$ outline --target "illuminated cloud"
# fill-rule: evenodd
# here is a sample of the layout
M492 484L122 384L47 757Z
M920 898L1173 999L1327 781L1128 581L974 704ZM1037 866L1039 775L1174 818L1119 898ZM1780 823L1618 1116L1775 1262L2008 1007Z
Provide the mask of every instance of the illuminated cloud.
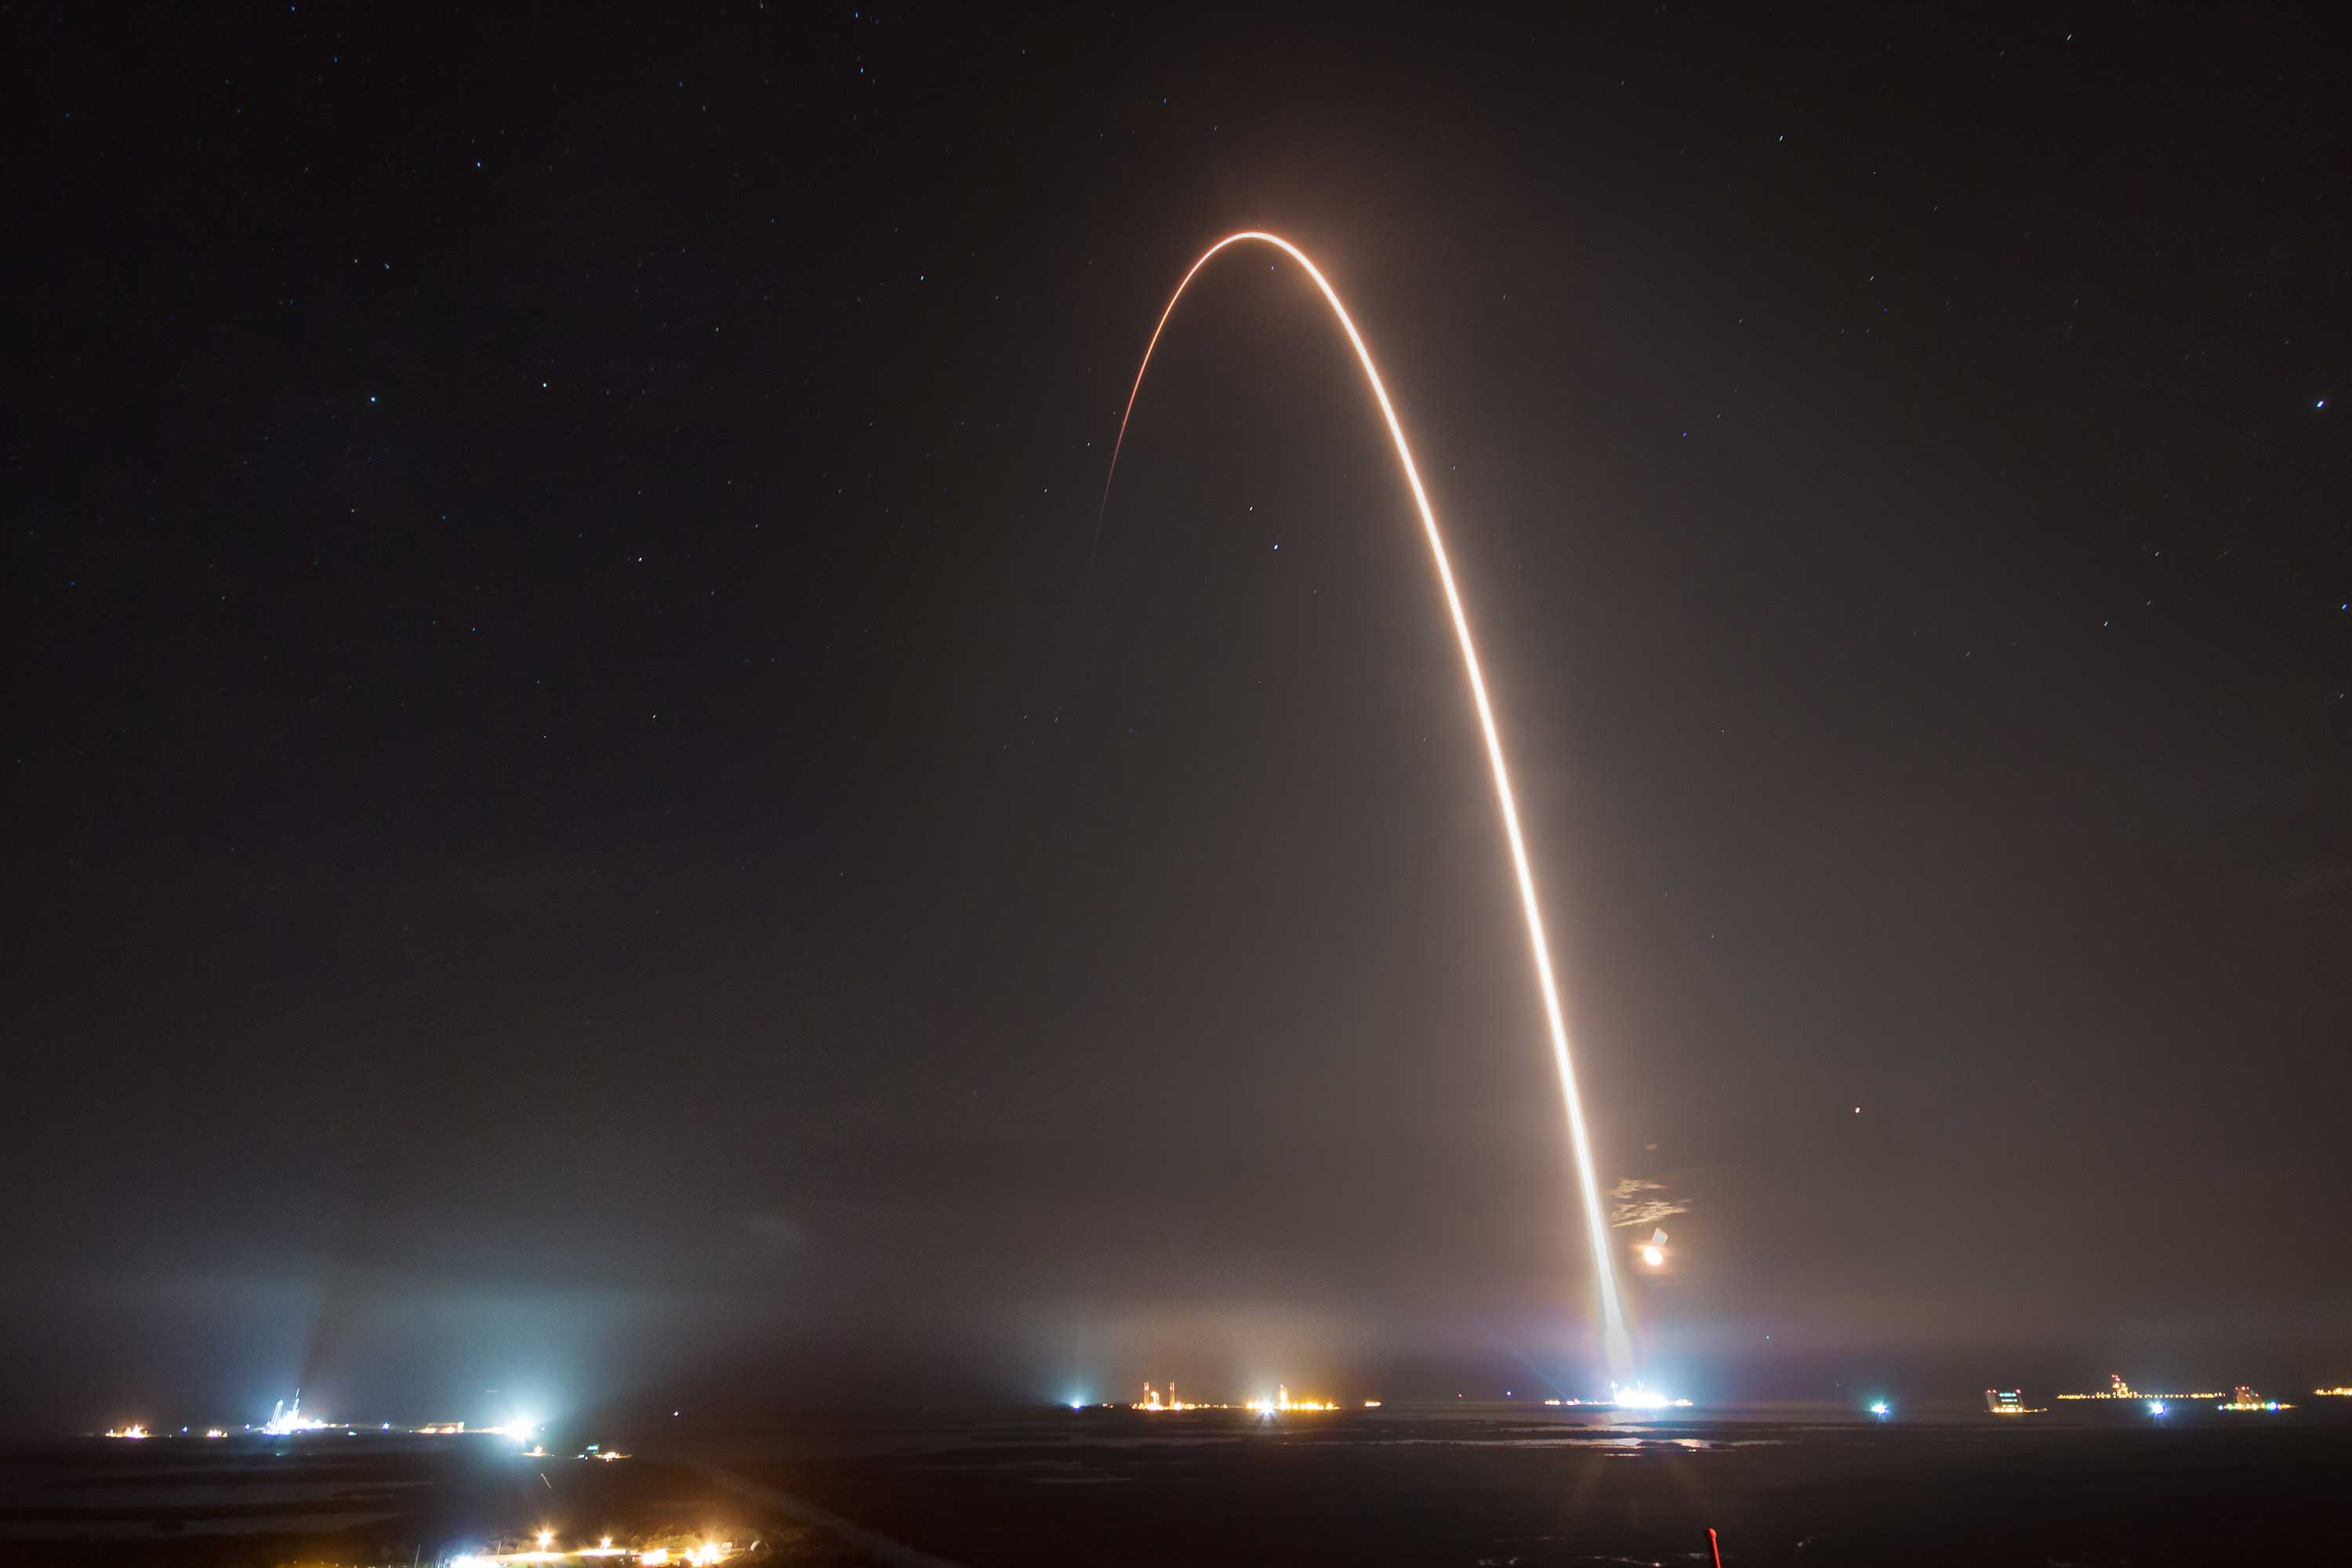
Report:
M1665 1193L1665 1184L1643 1178L1622 1177L1607 1194L1612 1201L1612 1228L1653 1226L1667 1217L1689 1212L1689 1204L1664 1196L1650 1196L1645 1194Z

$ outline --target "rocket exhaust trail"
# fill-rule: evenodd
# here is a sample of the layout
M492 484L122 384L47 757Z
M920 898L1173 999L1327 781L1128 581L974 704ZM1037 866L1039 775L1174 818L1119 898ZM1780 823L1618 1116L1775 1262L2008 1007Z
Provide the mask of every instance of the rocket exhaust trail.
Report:
M1097 538L1128 426L1153 352L1186 287L1212 258L1236 243L1259 242L1277 247L1300 266L1321 292L1355 353L1388 428L1421 519L1457 640L1486 744L1517 881L1566 1110L1601 1295L1606 1359L1612 1382L1632 1382L1631 1343L1622 1318L1585 1120L1572 1068L1569 1040L1536 890L1502 747L1466 616L1434 516L1396 413L1364 342L1333 287L1310 259L1291 242L1271 233L1246 231L1223 237L1201 255L1177 286L1152 332L1124 411L1098 510Z

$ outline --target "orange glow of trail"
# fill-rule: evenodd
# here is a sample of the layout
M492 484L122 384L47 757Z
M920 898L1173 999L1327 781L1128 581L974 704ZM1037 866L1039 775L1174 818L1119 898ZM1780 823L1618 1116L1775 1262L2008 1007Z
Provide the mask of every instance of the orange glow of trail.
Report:
M1120 421L1097 518L1106 510L1120 449L1153 352L1186 288L1213 258L1233 246L1254 241L1276 247L1298 264L1320 291L1351 345L1384 419L1422 521L1455 633L1484 738L1517 881L1570 1128L1602 1307L1605 1352L1612 1382L1631 1378L1631 1344L1622 1318L1587 1129L1572 1067L1569 1038L1540 911L1539 904L1502 746L1466 616L1439 528L1396 412L1362 337L1333 287L1306 254L1286 239L1261 231L1244 231L1222 237L1201 255L1177 286L1152 332Z

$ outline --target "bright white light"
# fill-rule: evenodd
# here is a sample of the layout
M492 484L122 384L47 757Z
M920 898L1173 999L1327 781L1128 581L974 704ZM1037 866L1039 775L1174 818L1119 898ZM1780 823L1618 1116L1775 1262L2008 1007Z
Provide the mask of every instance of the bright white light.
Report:
M494 1435L509 1437L520 1443L529 1444L533 1433L541 1424L536 1415L517 1415L503 1425L488 1426L482 1430Z
M274 1414L272 1419L260 1427L267 1435L278 1436L322 1430L327 1425L322 1419L304 1415L298 1401L295 1405Z
M2160 1416L2166 1414L2166 1405L2162 1401L2151 1400L2147 1403L2149 1415L2156 1416Z
M1642 1255L1644 1262L1654 1268L1662 1266L1664 1261L1664 1249L1654 1245L1644 1245L1642 1248Z
M1618 1408L1648 1410L1662 1409L1676 1405L1688 1406L1688 1400L1675 1400L1664 1391L1652 1389L1638 1384L1632 1387L1615 1389L1612 1402Z
M1878 1417L1884 1418L1891 1414L1891 1405L1884 1400L1873 1403L1869 1407L1870 1413Z
M537 1532L537 1538L538 1545L543 1550L549 1547L552 1539L552 1531L543 1529Z

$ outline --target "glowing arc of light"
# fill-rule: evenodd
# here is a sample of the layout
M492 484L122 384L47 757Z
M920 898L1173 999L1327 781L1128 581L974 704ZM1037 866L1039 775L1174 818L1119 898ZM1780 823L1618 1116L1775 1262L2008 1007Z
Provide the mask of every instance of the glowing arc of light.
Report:
M1568 1035L1534 881L1502 745L1467 619L1436 521L1399 418L1368 348L1336 290L1313 261L1293 243L1269 232L1245 230L1219 239L1197 258L1172 293L1149 341L1120 422L1098 510L1097 529L1108 501L1124 437L1153 353L1178 303L1193 279L1216 255L1234 245L1255 241L1276 247L1299 265L1321 292L1355 352L1387 426L1418 510L1449 610L1485 741L1517 885L1569 1122L1604 1315L1604 1352L1613 1378L1631 1374L1631 1344L1622 1319L1586 1124L1572 1066Z

